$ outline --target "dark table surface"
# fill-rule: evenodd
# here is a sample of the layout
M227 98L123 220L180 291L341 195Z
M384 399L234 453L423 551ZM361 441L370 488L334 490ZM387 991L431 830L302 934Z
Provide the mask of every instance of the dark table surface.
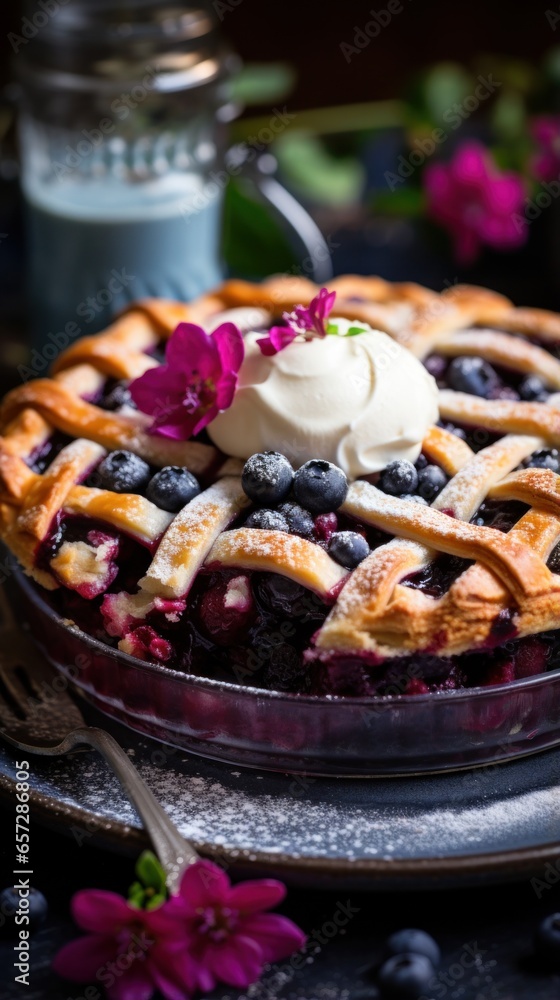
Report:
M292 888L282 910L302 926L311 938L301 970L286 972L285 961L267 972L262 983L248 994L258 1000L350 1000L356 991L372 982L364 968L376 961L385 936L402 926L420 926L431 932L442 946L443 959L433 1000L551 1000L560 996L560 975L545 974L532 960L532 934L541 917L560 908L560 888L554 883L537 892L529 879L519 883L482 889L413 893L372 893L312 891ZM36 823L32 823L34 859L33 883L46 894L50 907L47 923L32 937L30 988L14 983L13 941L0 941L0 996L5 1000L24 996L30 1000L77 1000L84 995L84 987L58 979L50 970L50 961L58 948L77 934L68 914L71 895L80 888L93 887L125 892L133 879L133 860L76 841ZM10 884L14 803L4 800L0 806L1 851L0 856L1 884ZM341 904L351 915L346 926L332 936L331 920ZM210 996L215 1000L238 1000L246 994L224 986ZM90 992L87 1000L98 1000Z

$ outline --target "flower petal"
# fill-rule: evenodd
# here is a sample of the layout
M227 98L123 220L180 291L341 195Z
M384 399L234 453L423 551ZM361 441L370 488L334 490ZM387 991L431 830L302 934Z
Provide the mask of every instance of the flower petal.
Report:
M72 900L71 908L74 921L85 930L104 935L110 934L113 928L130 922L134 915L126 900L118 894L106 891L92 889L81 891L75 894Z
M525 185L521 176L512 171L507 172L499 170L490 153L481 143L470 140L462 143L449 163L430 164L425 170L423 180L427 201L428 215L449 231L454 242L455 256L465 266L474 262L483 244L504 250L521 245L527 238L526 231L513 216L524 213Z
M185 948L184 943L182 952L177 955L167 954L162 961L150 960L150 969L154 984L167 1000L183 1000L196 991L199 986L198 966Z
M307 935L290 920L282 915L274 914L261 914L248 916L242 920L241 927L242 934L257 941L263 951L265 963L276 961L289 956L303 947Z
M196 369L205 378L218 367L218 353L216 345L212 338L208 336L202 328L193 323L181 323L177 327L168 342L166 350L166 363L172 370L189 373Z
M203 428L207 426L218 414L219 410L217 405L211 407L203 414L199 418L194 426L193 430L189 436L193 436L201 432Z
M221 945L213 945L207 948L205 955L205 963L216 979L234 987L243 988L247 987L258 980L262 973L264 964L263 951L252 938L237 934Z
M164 365L157 368L148 369L145 373L130 383L129 390L132 398L138 409L145 413L151 414L153 411L154 399L161 395L165 390L167 366Z
M52 962L52 967L59 976L78 982L86 982L95 981L98 973L107 963L114 960L117 955L117 946L115 941L112 937L97 935L88 935L79 938L62 947L55 956Z
M183 415L178 415L175 421L173 413L169 417L155 418L153 427L150 429L150 433L155 434L175 440L184 441L189 440L196 432L198 418L196 414L189 414L185 412Z
M245 881L233 887L229 893L228 906L237 909L242 913L251 914L270 909L278 905L286 897L286 888L284 884L276 880L263 880Z
M232 323L225 323L220 326L212 333L211 337L215 344L220 358L223 371L238 372L244 359L245 351L243 337L236 325Z
M110 1000L150 1000L155 991L155 986L148 967L137 962L119 976L116 976L112 985L107 987L107 995Z
M230 880L223 870L209 860L197 861L188 867L182 877L178 895L174 899L185 901L194 909L211 905L215 903L223 903L227 900L230 888Z
M279 352L277 350L269 336L264 338L260 338L257 342L260 350L263 355L269 357L274 355Z
M225 410L230 407L234 397L238 381L237 373L229 372L221 376L216 388L216 410Z

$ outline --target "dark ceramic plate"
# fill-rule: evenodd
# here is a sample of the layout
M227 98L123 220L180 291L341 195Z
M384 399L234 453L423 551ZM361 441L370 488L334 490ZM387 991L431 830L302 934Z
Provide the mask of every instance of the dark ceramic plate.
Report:
M560 751L550 751L514 762L468 771L422 777L344 780L244 769L203 759L141 737L85 707L88 720L113 731L182 832L205 853L242 872L271 871L290 882L374 889L444 887L545 876L547 861L555 864L560 854ZM96 841L120 851L138 852L145 843L137 815L125 800L120 787L97 754L80 752L68 758L31 760L32 805L36 819L56 827L82 844ZM13 801L14 756L0 745L0 790Z

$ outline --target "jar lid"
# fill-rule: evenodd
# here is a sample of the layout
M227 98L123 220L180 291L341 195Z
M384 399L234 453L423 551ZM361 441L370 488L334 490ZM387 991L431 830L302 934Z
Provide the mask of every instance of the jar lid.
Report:
M136 82L149 69L153 75L152 86L155 91L167 92L206 86L227 78L239 67L239 61L224 43L217 29L214 11L209 0L76 0L53 0L53 13L42 10L40 26L37 22L37 0L28 0L26 16L38 30L15 60L17 74L25 85L79 91L89 90L93 86L111 91Z

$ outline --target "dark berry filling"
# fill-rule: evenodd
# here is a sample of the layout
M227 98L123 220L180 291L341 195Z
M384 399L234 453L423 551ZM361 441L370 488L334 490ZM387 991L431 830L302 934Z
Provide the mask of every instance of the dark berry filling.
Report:
M312 693L324 695L394 697L400 695L410 696L415 694L440 693L482 686L503 685L560 668L560 630L540 635L521 638L509 638L514 632L507 615L496 625L502 645L445 658L427 654L405 657L374 663L370 657L336 655L324 659L314 656L308 657L309 687Z
M435 560L426 567L407 576L401 582L403 586L420 590L432 597L439 599L449 590L451 586L467 568L471 565L474 561L447 554L439 554Z
M494 400L529 401L546 402L550 393L542 379L536 375L527 375L506 367L492 364L482 358L469 356L457 357L450 359L436 354L428 357L425 362L426 367L437 381L439 388L449 388L455 391L469 394L485 399Z
M103 392L98 404L101 408L113 413L124 406L135 408L128 386L128 382L124 381L109 380L104 387Z
M45 443L31 453L27 459L27 463L34 473L42 475L51 464L63 448L72 443L73 439L65 435L61 432L55 432L51 436Z

